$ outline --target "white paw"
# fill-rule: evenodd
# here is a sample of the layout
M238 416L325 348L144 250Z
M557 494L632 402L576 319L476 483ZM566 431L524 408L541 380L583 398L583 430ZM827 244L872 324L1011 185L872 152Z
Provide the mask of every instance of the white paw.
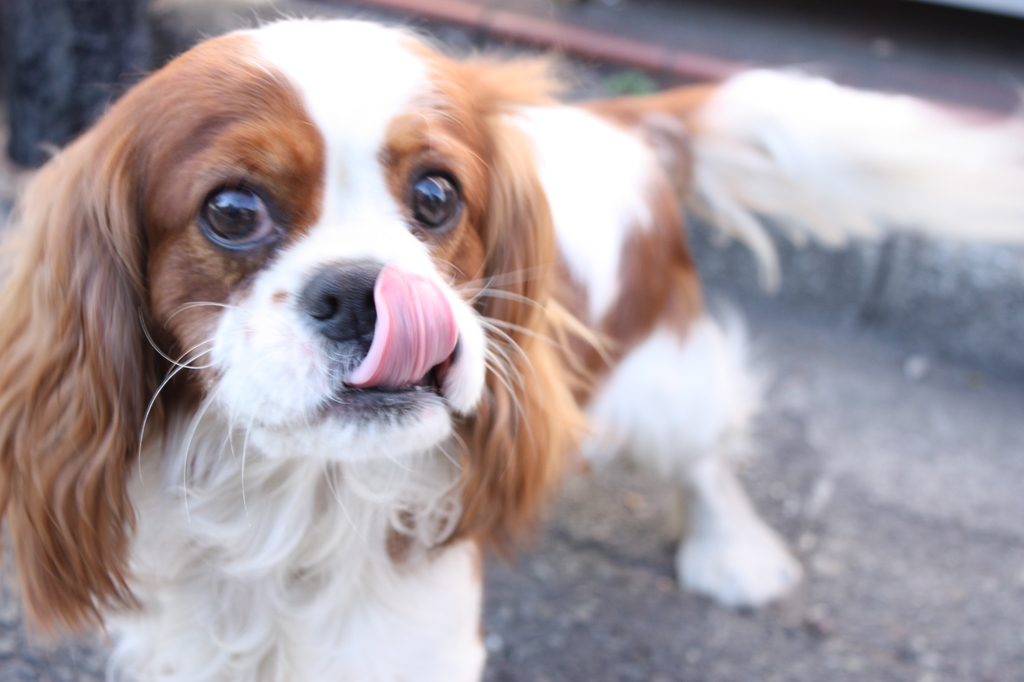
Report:
M755 520L729 533L702 533L686 538L676 557L679 580L685 589L707 596L726 608L750 608L759 607L783 595L795 587L802 577L802 570L798 562L792 557L779 537L759 520Z

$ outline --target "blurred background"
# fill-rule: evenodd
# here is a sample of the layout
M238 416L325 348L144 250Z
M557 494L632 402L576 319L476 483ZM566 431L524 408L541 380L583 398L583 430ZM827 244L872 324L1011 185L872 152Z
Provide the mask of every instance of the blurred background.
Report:
M781 292L762 293L751 253L692 220L689 236L712 301L731 300L748 319L757 364L767 381L767 408L758 422L756 449L741 473L762 514L783 533L807 569L807 580L793 596L758 612L731 613L676 588L673 576L674 531L662 521L676 503L659 483L622 467L572 476L543 531L512 566L490 562L485 620L489 681L740 680L1017 681L1024 679L1024 248L1016 245L944 240L901 234L835 249L776 240L784 269ZM205 37L286 16L356 17L409 25L432 35L454 53L552 51L559 55L570 98L648 92L683 83L717 80L752 66L794 67L854 86L929 98L973 116L1020 115L1024 68L1024 0L857 0L360 0L1 0L4 159L0 162L0 214L7 214L27 176L142 76ZM8 568L0 593L0 680L101 680L104 673L104 645L100 637L50 647L27 639Z

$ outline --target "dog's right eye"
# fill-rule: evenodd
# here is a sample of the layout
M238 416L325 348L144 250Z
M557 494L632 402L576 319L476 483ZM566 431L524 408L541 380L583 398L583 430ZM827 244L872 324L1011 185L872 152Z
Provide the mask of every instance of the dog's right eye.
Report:
M437 172L430 172L420 177L410 188L409 204L414 218L421 227L436 233L443 232L456 224L461 211L461 200L457 184L448 175Z
M211 241L228 248L246 248L260 244L275 233L275 226L265 202L254 192L245 188L224 188L210 195L202 209L200 223L206 235Z

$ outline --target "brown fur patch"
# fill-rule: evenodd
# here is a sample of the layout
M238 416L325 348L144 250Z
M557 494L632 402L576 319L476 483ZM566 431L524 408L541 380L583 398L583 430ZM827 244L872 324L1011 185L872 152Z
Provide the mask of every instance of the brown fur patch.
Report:
M181 308L197 302L223 303L236 294L281 246L300 237L317 221L322 204L324 167L324 141L304 108L299 94L283 79L262 68L244 36L230 36L201 45L170 64L144 84L151 91L139 93L136 112L138 166L146 181L142 188L142 216L150 246L148 267L151 313L157 328L167 330L168 351L180 352L205 342L220 311L216 306ZM212 244L198 228L198 214L206 198L217 189L240 185L256 191L267 205L280 234L276 242L250 250L231 250Z
M691 117L716 91L718 84L705 84L675 88L650 95L638 96L624 96L590 101L583 104L585 108L609 120L613 120L628 127L642 127L646 119L652 114L660 113L681 123L689 124Z
M623 353L647 336L656 325L666 325L684 335L691 321L701 313L700 287L696 270L685 243L684 226L676 198L663 182L655 182L651 189L649 203L653 219L648 229L634 228L622 248L620 270L620 294L601 324L602 332L614 342L616 354Z

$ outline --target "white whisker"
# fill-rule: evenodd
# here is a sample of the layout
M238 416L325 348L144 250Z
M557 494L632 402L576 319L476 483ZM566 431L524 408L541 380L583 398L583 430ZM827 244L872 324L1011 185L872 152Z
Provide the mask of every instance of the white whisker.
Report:
M160 394L163 389L183 367L178 366L172 370L158 387L151 398L144 413L144 416L140 430L137 447L138 470L140 481L145 484L143 472L142 457L142 451L146 427L153 407Z
M332 466L332 462L325 462L324 466L325 478L328 488L344 514L351 528L364 544L368 543L366 539L350 514L342 499L334 476L339 473L340 466Z
M245 471L247 448L250 435L256 417L257 411L254 410L247 426L243 443L240 472L241 495L247 522L251 528L251 522L248 511L245 487Z
M200 422L217 395L216 391L204 400L196 414L191 421L185 442L183 461L183 496L187 519L191 524L191 518L188 499L188 483L189 477L188 472L189 454L192 440Z
M195 301L182 304L182 305L177 308L168 316L167 320L168 322L181 312L198 307L218 307L226 309L233 309L237 310L241 309L237 306L217 302L199 301Z

